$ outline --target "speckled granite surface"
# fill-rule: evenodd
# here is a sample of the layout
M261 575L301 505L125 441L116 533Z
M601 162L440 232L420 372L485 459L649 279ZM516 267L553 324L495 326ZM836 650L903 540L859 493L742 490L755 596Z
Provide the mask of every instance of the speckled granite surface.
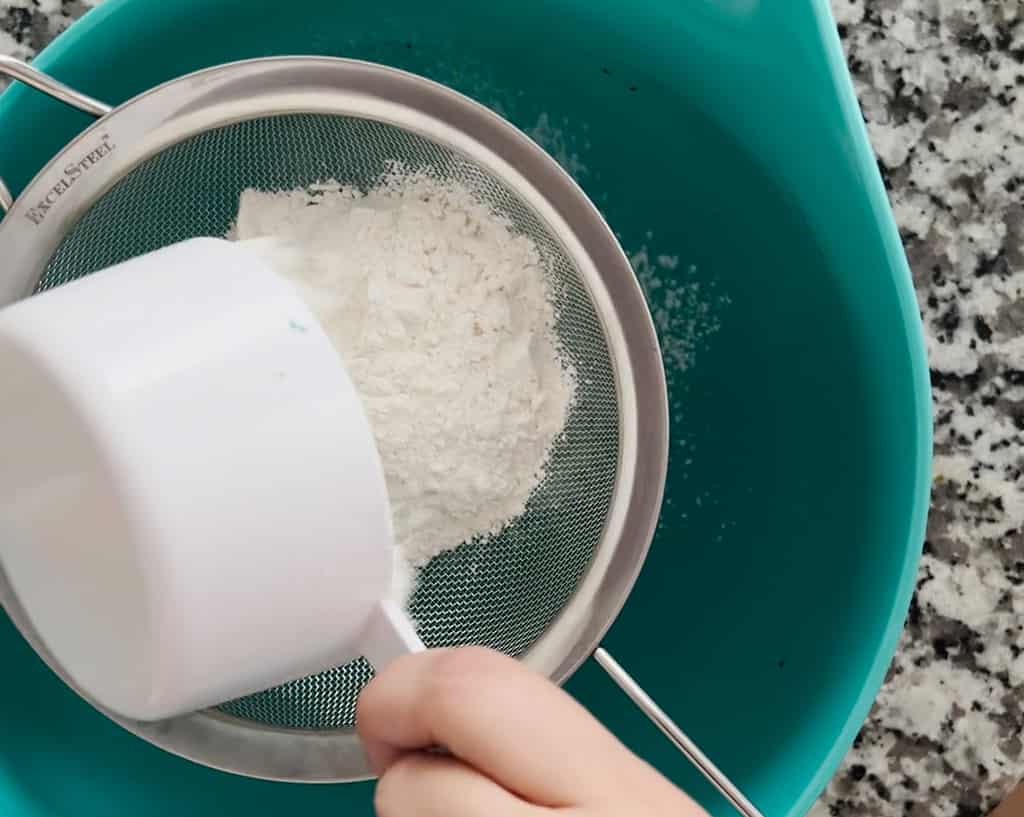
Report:
M839 773L815 809L815 816L869 817L971 817L987 813L1024 774L1024 450L1024 134L1024 0L832 0L863 110L904 238L926 324L935 393L936 455L932 514L917 594L901 647L875 709ZM0 52L27 58L98 0L0 0Z
M838 815L972 816L987 813L1024 773L1024 492L1022 438L1024 407L1024 3L1015 0L834 0L833 4L864 113L904 239L926 325L934 391L936 442L932 512L917 594L900 650L867 727L818 809Z

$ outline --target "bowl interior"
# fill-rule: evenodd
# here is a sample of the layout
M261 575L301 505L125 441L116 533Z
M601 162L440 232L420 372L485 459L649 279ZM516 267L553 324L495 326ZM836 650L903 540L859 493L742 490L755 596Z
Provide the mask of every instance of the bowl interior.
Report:
M229 60L276 54L315 53L367 59L415 71L465 92L514 121L557 157L599 205L640 271L662 340L669 379L673 438L665 509L646 569L605 645L767 814L780 817L805 812L845 750L880 684L908 604L921 539L928 484L929 416L926 375L914 294L824 3L816 0L617 1L529 0L515 4L398 0L374 4L311 0L298 9L272 0L109 0L52 45L36 64L97 97L114 103L182 73ZM63 688L5 621L0 621L0 645L6 670L0 678L0 804L8 817L108 815L113 808L141 815L225 815L325 809L342 814L372 814L368 785L301 787L241 779L197 767L152 748L112 725ZM0 172L17 192L89 119L19 87L0 99ZM717 816L731 811L595 667L587 665L569 688L635 750L697 796Z

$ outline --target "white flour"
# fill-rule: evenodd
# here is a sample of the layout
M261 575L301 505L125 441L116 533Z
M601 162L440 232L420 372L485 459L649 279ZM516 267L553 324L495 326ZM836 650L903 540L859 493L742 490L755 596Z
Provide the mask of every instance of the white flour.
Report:
M543 267L534 243L516 234L466 190L422 177L393 174L367 194L334 184L283 193L243 192L233 237L240 240L271 236L279 239L271 260L298 288L337 347L363 399L383 463L393 511L397 544L409 565L420 567L434 556L475 538L494 535L523 513L528 499L543 476L553 443L562 431L574 392L574 377L560 361L553 330L554 317Z

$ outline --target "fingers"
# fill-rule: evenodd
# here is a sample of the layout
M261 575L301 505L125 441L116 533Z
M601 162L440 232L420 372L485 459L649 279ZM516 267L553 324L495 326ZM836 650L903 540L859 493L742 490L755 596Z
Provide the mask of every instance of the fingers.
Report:
M565 692L516 661L488 650L472 649L432 651L398 659L369 685L359 700L358 727L369 756L378 770L386 770L408 751L439 745L445 747L456 757L529 803L553 807L566 807L601 799L602 793L621 787L624 777L643 765Z
M375 809L378 817L479 817L493 815L503 817L542 817L542 810L523 801L500 786L454 758L427 755L422 753L412 753L396 761L378 782L375 798Z

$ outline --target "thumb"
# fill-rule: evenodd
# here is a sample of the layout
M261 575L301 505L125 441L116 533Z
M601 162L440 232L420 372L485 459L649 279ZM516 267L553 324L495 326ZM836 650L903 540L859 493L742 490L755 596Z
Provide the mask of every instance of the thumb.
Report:
M406 753L439 745L448 748L452 755L529 802L550 807L567 807L602 799L603 793L617 791L619 798L631 772L656 775L564 691L517 661L481 647L446 651L430 651L398 659L373 680L360 697L357 724L367 752L378 773L382 773Z

